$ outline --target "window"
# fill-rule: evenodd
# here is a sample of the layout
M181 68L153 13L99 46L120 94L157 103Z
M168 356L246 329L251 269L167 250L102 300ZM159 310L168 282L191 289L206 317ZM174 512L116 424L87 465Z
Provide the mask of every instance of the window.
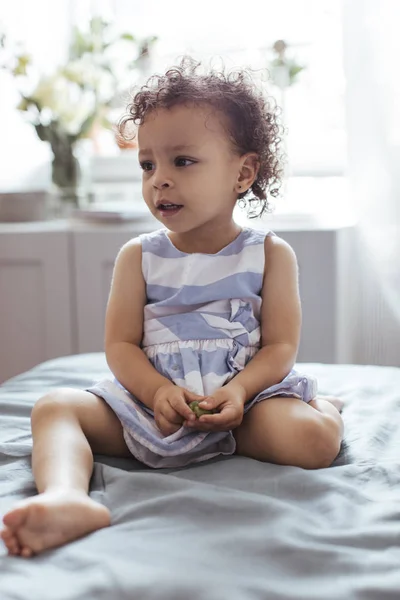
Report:
M34 57L35 63L39 64L44 71L50 70L59 62L65 58L70 26L70 8L67 0L60 0L56 3L52 0L16 0L12 2L1 2L0 31L6 33L9 38L16 42L22 42L24 46ZM0 187L5 188L25 187L25 179L29 179L29 185L39 190L42 186L42 181L47 181L46 161L50 160L50 151L46 144L40 143L32 126L26 122L15 108L19 100L19 96L9 75L0 69L0 165Z
M341 175L346 165L346 150L344 100L344 78L342 54L342 24L341 3L337 0L254 0L248 3L237 0L224 1L202 0L195 14L193 5L177 0L154 0L150 3L135 3L130 0L115 0L106 4L118 22L140 36L151 35L160 36L155 48L151 69L161 69L175 62L178 56L188 53L197 58L207 60L220 56L228 67L244 65L263 70L274 57L271 47L276 40L283 39L289 44L288 55L294 56L297 62L307 67L298 75L298 82L286 89L284 101L290 169L293 174L314 175ZM283 104L275 87L277 102Z
M253 0L247 4L239 0L204 0L196 6L180 0L153 0L149 3L129 0L59 0L56 4L50 0L16 0L3 7L3 24L13 37L24 40L38 62L47 69L63 58L67 48L69 29L73 23L81 24L95 13L114 20L122 31L130 31L139 38L154 35L158 36L151 62L143 76L175 63L180 56L186 53L206 61L220 57L228 68L247 66L257 70L265 69L274 55L271 49L275 40L282 39L289 44L288 54L307 67L298 75L298 82L286 90L284 100L284 115L288 132L287 143L290 171L293 175L342 175L346 165L346 148L344 102L344 76L342 64L342 9L339 0ZM9 164L0 178L0 184L25 170L27 164L38 164L50 156L43 144L39 144L34 132L15 111L16 96L0 70L0 126L3 134L0 140L0 160ZM271 89L278 102L282 104L278 89ZM47 22L53 23L49 29Z

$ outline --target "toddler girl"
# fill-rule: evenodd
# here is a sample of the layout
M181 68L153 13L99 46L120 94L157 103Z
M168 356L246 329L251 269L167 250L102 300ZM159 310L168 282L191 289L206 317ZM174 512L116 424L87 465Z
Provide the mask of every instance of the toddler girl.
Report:
M343 431L339 400L316 398L316 380L293 370L299 343L301 318L296 257L290 246L272 232L241 228L232 217L237 200L247 201L261 213L268 207L267 194L277 195L280 175L279 132L275 111L244 72L227 75L213 71L201 75L195 62L185 58L179 66L149 80L134 97L126 117L120 123L121 134L132 121L137 127L139 159L143 174L143 197L150 211L164 228L138 237L125 244L117 256L106 315L105 354L115 380L98 382L87 390L59 389L39 399L32 411L33 456L32 467L39 495L21 502L5 516L2 537L10 553L27 557L111 524L109 510L88 496L94 453L116 456L133 456L152 468L179 467L220 455L238 454L262 461L311 469L330 466L339 451ZM193 402L210 412L198 417L191 408Z

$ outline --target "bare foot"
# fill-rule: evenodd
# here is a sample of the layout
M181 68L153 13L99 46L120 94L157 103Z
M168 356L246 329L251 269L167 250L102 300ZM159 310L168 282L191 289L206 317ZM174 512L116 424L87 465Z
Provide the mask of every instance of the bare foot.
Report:
M96 530L110 525L110 514L107 508L91 499L83 493L75 491L50 491L20 502L4 516L3 521L5 526L0 535L8 550L9 554L29 557L50 548L62 545Z
M337 397L319 395L315 398L318 400L322 400L326 401L330 403L341 413L344 405L344 401Z

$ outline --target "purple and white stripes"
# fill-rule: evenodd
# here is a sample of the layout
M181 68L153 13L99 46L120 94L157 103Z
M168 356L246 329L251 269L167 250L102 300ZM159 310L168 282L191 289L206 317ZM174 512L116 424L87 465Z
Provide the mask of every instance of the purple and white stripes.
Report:
M140 236L142 247L142 269L146 285L147 303L144 309L144 327L142 348L156 370L176 384L202 395L209 395L226 383L244 368L260 347L260 317L265 256L264 244L266 236L275 234L244 228L236 239L217 254L187 254L177 249L169 239L167 229ZM133 455L151 467L177 467L204 460L220 454L232 454L236 448L232 432L205 433L182 428L172 436L163 437L155 425L153 414L117 382L101 381L88 390L104 398L120 419L124 429L125 440ZM275 395L295 396L309 402L316 394L316 381L292 371L283 381L262 392L245 406L245 412L255 403Z

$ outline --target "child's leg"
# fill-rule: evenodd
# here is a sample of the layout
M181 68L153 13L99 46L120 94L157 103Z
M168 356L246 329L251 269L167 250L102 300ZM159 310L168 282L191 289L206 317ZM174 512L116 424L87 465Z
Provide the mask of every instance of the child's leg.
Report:
M89 483L93 468L93 452L118 456L131 456L123 438L121 424L113 412L104 401L91 393L73 389L59 389L41 398L34 406L31 417L33 441L32 468L39 495L20 502L3 517L5 528L0 534L10 554L20 554L27 557L51 547L60 545L110 524L110 515L108 509L88 497Z
M327 467L333 462L339 452L343 433L343 422L338 409L334 406L334 402L325 400L320 397L313 400L308 404L296 398L274 397L256 404L245 416L242 423L234 432L237 445L237 454L257 459L261 461L279 464L297 466L307 469L313 469Z

